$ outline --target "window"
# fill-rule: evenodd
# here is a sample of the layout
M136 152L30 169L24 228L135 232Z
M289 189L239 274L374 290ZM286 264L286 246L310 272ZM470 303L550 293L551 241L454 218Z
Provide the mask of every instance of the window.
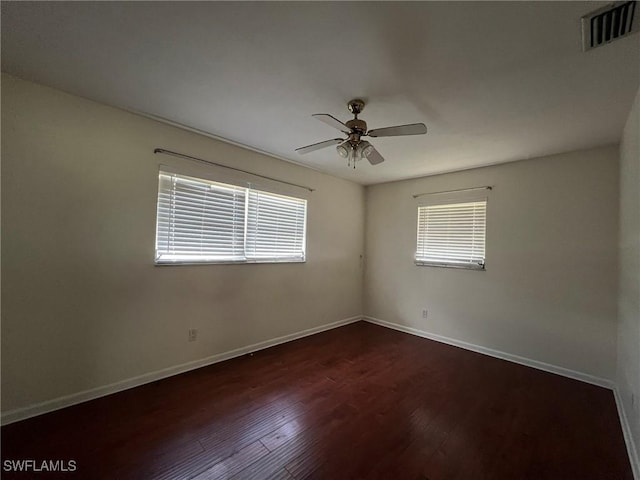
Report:
M486 206L487 200L483 199L476 201L467 201L455 203L425 205L419 206L418 211L417 246L415 260L417 265L441 266L474 269L484 269L485 263Z
M298 262L305 262L306 200L248 188L160 171L159 179L156 239L156 264L202 263Z

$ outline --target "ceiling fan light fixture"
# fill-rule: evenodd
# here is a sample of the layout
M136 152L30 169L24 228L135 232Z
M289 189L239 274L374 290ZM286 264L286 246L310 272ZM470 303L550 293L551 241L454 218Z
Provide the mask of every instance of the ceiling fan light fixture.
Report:
M374 148L368 141L361 141L357 148L357 156L360 158L366 158L373 152Z
M349 158L352 148L348 140L335 147L339 155L343 158Z

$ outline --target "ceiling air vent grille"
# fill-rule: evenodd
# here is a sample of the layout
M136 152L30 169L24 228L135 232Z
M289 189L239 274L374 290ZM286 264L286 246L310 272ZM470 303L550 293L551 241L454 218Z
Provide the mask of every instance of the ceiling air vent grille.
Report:
M627 1L625 2L616 2L592 12L582 18L583 44L583 50L586 51L601 46L628 35L637 31L639 23L637 19L637 1Z

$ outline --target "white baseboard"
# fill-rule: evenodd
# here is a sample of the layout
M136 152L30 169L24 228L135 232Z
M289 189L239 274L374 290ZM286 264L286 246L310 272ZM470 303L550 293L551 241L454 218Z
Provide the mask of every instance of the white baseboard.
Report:
M556 374L613 390L614 388L614 383L607 379L549 364L539 361L504 352L447 337L413 328L364 315L363 319L368 322L403 332L479 353L509 361L537 369Z
M362 316L359 315L328 324L308 329L218 354L212 356L151 372L121 381L68 395L28 406L7 411L1 413L1 424L4 425L53 411L142 385L165 378L209 365L244 355L277 345L362 320Z
M614 396L621 423L622 430L628 453L634 477L635 480L640 480L640 462L635 444L624 406L618 388L614 388Z

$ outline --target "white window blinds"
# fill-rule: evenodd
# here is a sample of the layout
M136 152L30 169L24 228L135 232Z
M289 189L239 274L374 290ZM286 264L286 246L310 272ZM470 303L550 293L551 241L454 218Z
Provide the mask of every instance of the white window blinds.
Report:
M156 264L185 263L254 262L272 262L305 261L306 200L283 196L238 186L225 184L161 171L159 177L156 241Z
M246 241L246 257L258 260L268 258L284 260L303 260L306 217L306 200L283 196L254 190L249 190Z
M485 261L486 207L488 201L484 200L435 205L419 206L418 211L417 246L415 259L417 264L483 269Z

